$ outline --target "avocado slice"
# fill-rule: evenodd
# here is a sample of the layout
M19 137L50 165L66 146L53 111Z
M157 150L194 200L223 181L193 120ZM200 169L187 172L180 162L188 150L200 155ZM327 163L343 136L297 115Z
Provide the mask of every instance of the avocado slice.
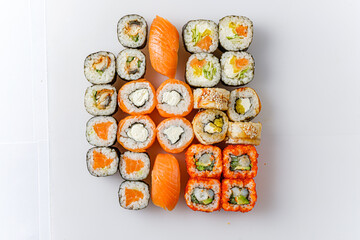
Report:
M235 200L238 205L240 205L249 204L249 200L245 197L241 195L240 195L236 197L235 196Z
M209 198L201 202L205 205L209 205L208 204L212 203L213 199L214 198Z

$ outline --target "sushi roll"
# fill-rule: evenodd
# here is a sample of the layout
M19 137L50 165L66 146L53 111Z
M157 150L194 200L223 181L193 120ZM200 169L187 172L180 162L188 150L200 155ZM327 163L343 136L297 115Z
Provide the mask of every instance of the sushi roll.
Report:
M221 192L221 185L219 180L215 179L190 179L187 183L185 191L185 197L186 203L188 207L195 211L211 212L215 211L220 210Z
M162 121L157 127L157 137L158 141L161 146L166 152L173 153L179 153L183 151L186 147L190 145L194 137L194 135L191 123L187 119L178 117L174 117L172 118L168 118Z
M87 111L89 113L93 115L111 115L116 111L117 105L117 97L116 88L110 85L94 85L89 87L88 87L85 93L84 104Z
M192 111L193 107L193 96L191 88L185 83L181 81L174 79L168 79L162 83L159 87L156 92L156 97L157 103L156 107L159 113L163 117L180 117L188 115Z
M149 188L147 184L141 181L126 181L122 182L119 188L118 195L120 206L125 209L132 210L140 210L145 208L149 205L150 195Z
M210 53L214 52L217 48L219 39L218 32L218 28L217 24L213 21L209 20L191 20L185 25L184 25L182 33L183 38L184 46L187 51L191 53L198 53L203 52Z
M231 93L227 90L222 88L198 88L193 91L194 98L194 108L197 109L211 109L226 110L228 109L228 105L230 94Z
M128 180L141 180L145 179L148 175L150 171L150 158L148 154L147 153L143 153L127 151L120 155L119 172L123 179Z
M117 34L119 42L125 47L130 48L141 48L145 47L147 38L147 24L144 18L141 16L134 14L130 14L132 15L126 15L121 18L118 22L117 27Z
M87 123L86 126L86 137L89 144L96 146L110 146L114 144L116 140L117 127L117 123L115 119L113 117L107 116L99 116L91 118Z
M126 149L130 151L137 152L143 152L153 144L155 140L156 134L156 127L154 123L150 117L146 115L140 115L136 116L129 116L121 120L118 127L118 134L117 139L120 144Z
M195 54L192 54L189 58L186 64L186 72L185 77L188 84L193 87L212 87L218 84L220 80L221 74L221 68L219 59L212 54L206 53L199 53Z
M247 87L243 88L239 88L231 91L230 96L229 106L227 112L230 120L235 121L249 121L258 115L261 109L261 103L259 98L257 94L254 89Z
M121 79L129 81L132 80L136 80L141 78L145 75L146 67L146 63L145 56L140 50L132 49L125 49L120 52L117 57L116 64L116 69L117 73Z
M229 126L227 134L227 138L226 143L233 144L243 144L260 145L261 137L262 124L260 123L246 122L229 122Z
M234 86L241 86L246 84L250 82L254 77L254 73L255 63L253 57L249 53L245 52L223 52L220 62L221 62L222 75L221 80L225 85Z
M233 179L238 179L254 178L257 174L258 167L257 162L258 154L254 146L250 145L228 145L223 151L223 174L224 178Z
M254 207L257 200L256 185L253 179L246 179L242 180L234 179L223 179L222 184L222 198L221 196L222 208L226 211L232 211L236 212L238 211L243 212L247 212L251 211Z
M98 51L100 52L93 53L87 56L84 62L84 73L86 78L90 83L95 84L108 84L112 82L115 78L115 63L116 61L115 56L113 53L104 51Z
M187 149L185 156L186 163L187 171L191 178L220 178L222 171L222 160L221 149L218 147L210 145L194 144Z
M209 110L200 111L200 112L196 114L192 122L195 135L199 142L205 145L214 144L222 141L225 139L229 124L228 119L225 113L221 111L211 109Z
M252 21L248 18L243 16L226 16L219 21L219 40L221 48L230 51L239 51L246 50L252 42L253 36L253 25Z
M118 102L120 107L123 112L133 115L139 115L150 114L154 109L156 105L155 90L150 82L144 79L142 80L138 80L129 82L125 84L120 88L118 96Z
M109 176L114 174L117 172L119 160L117 149L106 147L95 147L88 150L86 160L89 173L94 176L99 177Z

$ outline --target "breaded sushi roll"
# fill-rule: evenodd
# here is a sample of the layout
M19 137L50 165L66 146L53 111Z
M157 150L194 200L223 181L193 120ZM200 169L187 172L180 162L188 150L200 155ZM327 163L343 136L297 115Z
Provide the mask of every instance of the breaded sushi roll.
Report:
M229 124L228 119L225 113L221 111L217 110L210 109L202 111L196 114L192 122L195 135L199 142L205 145L215 144L224 140L225 139Z
M191 123L187 119L178 117L174 117L172 118L168 118L162 121L157 127L157 138L160 145L166 152L173 153L179 153L183 151L186 147L190 145L194 137L194 135Z
M96 146L110 146L114 144L116 140L117 127L117 123L115 119L113 117L107 116L99 116L91 118L87 123L86 126L86 137L89 144Z
M230 96L229 107L227 112L230 120L235 121L249 121L258 115L261 110L261 103L259 98L257 94L254 89L247 87L239 88L231 91Z
M117 27L117 34L119 42L125 47L130 48L141 48L145 47L147 38L147 33L148 29L147 24L144 18L141 16L134 14L130 14L132 15L126 15L121 18L118 22Z
M147 153L143 153L127 151L120 155L119 172L123 179L128 180L141 180L145 179L148 175L150 171L150 158L148 154Z
M228 145L223 151L223 174L224 178L233 179L239 179L254 178L257 174L258 167L257 162L258 154L254 146L250 145Z
M189 179L186 186L185 193L185 197L186 203L188 207L195 211L211 212L216 211L220 209L221 193L221 185L219 180L215 179Z
M123 112L133 115L139 115L150 114L154 109L156 105L155 90L151 83L144 79L132 81L125 84L120 88L118 96L118 102L120 107Z
M200 52L210 53L214 52L218 46L219 35L218 37L218 28L217 24L213 21L209 20L191 20L185 25L184 25L182 33L184 45L186 50L191 53L202 53Z
M115 63L116 61L115 56L113 53L104 51L98 51L100 52L93 53L87 56L84 62L84 73L86 78L90 83L95 84L107 84L112 82L115 78Z
M246 84L250 82L254 77L255 63L253 57L249 53L245 52L223 52L220 62L221 62L222 75L221 80L225 85L234 86L241 86Z
M227 110L229 101L230 93L228 90L221 88L198 88L193 91L194 98L194 109L210 109Z
M156 134L156 127L154 123L150 117L146 115L138 115L136 116L129 116L123 119L119 122L117 139L120 144L126 149L130 151L137 152L143 152L153 144L155 140Z
M168 79L162 83L159 87L156 92L156 97L157 103L156 107L159 113L163 117L182 117L188 115L192 111L193 107L193 96L191 88L185 83L181 81L174 79Z
M95 147L88 150L86 159L87 163L87 167L90 174L94 176L99 177L109 176L114 174L117 172L119 160L117 149L106 147Z
M260 145L261 139L261 135L262 125L261 123L245 122L229 122L229 126L227 134L227 138L226 143L233 144L245 144L256 145Z
M221 68L219 59L212 54L206 53L197 53L191 55L188 60L186 64L186 72L185 76L188 84L193 87L212 87L218 84L220 80L221 76Z
M117 57L116 64L116 69L117 73L121 79L129 81L132 80L136 80L141 78L145 75L146 67L146 61L145 56L140 50L132 49L125 49L120 52Z
M222 184L222 198L221 196L222 208L226 211L231 211L238 212L236 211L244 212L248 212L252 210L257 200L256 185L253 179L246 179L242 180L234 179L223 179Z
M118 194L120 206L125 209L132 210L140 210L145 208L148 206L150 198L150 194L148 185L144 182L140 181L125 181L123 182L122 182L119 188Z
M87 88L85 93L84 102L85 107L88 113L92 114L93 115L111 115L116 111L117 105L117 97L116 88L110 85L94 85Z
M218 147L210 145L194 144L187 149L185 156L186 163L187 171L191 178L220 178L222 171L222 160L221 149Z
M219 36L220 46L224 49L228 51L239 51L246 50L252 42L253 36L253 25L252 21L248 18L243 16L226 16L219 21Z

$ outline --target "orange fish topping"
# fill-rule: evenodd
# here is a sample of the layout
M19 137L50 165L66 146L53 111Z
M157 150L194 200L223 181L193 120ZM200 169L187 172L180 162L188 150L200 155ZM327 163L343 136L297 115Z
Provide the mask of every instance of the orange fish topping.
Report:
M247 37L248 26L247 28L247 26L239 25L238 25L235 30L237 34L237 35Z
M110 165L113 161L113 159L105 157L107 156L103 154L103 153L95 151L93 151L93 158L94 164L93 162L93 167L95 170L100 168L104 168Z
M125 161L126 165L125 169L128 174L130 174L134 172L136 172L140 170L144 167L144 162L140 160L135 160L128 158L124 156L123 159Z
M108 138L108 132L109 128L112 124L112 122L101 122L103 123L98 123L93 126L94 130L98 137L104 140L107 140Z
M202 49L205 50L209 50L210 47L212 43L212 39L211 37L207 35L208 36L206 36L196 43L196 47L197 46Z
M137 201L143 198L144 196L144 194L140 191L139 190L126 188L125 190L126 202L126 206L128 206L132 203Z
M249 64L249 60L245 58L236 58L234 55L230 61L230 65L231 63L234 67L234 72L236 72L240 71L246 67Z

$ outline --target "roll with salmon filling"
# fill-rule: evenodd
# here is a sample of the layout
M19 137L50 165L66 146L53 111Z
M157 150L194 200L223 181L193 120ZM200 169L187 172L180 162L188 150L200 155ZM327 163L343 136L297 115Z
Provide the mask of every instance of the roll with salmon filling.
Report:
M91 118L87 123L86 126L86 137L89 144L96 146L110 146L114 144L116 140L117 124L116 120L112 117L108 116L105 117L101 116Z
M223 174L224 178L234 179L241 178L239 179L253 178L257 175L258 165L257 167L258 161L257 162L258 154L254 146L250 145L228 145L223 151Z
M90 83L95 84L108 84L112 82L115 78L115 63L116 61L115 56L113 53L104 51L98 51L100 52L93 53L87 56L84 62L84 73L86 78Z
M144 18L140 16L135 14L130 14L132 15L127 15L123 17L118 21L117 28L117 34L119 42L125 47L132 48L141 48L145 47L147 38L147 24Z
M88 87L85 93L84 104L87 111L89 113L93 115L109 115L113 114L116 110L117 106L117 100L116 102L117 96L116 89L110 85L95 85Z
M217 49L218 45L219 36L218 35L218 27L216 23L210 20L191 20L185 25L184 25L182 33L185 50L192 53L198 53L202 52L211 53Z
M258 115L261 109L261 103L259 98L257 94L254 89L247 87L244 88L239 88L232 91L231 90L230 97L228 112L227 111L230 120L235 121L247 121L251 120Z
M87 167L90 174L94 176L99 177L109 176L114 174L117 172L119 160L118 153L116 149L107 147L95 147L88 150L86 159L87 163Z
M194 108L197 109L211 109L226 110L228 109L228 105L230 94L230 92L225 89L221 88L198 88L193 91L194 98Z
M242 51L247 49L251 43L253 38L253 25L252 21L248 18L243 16L226 16L219 21L219 36L220 46L224 49L228 51Z
M141 78L145 75L146 67L146 63L145 56L140 50L132 49L125 49L118 54L116 64L116 69L117 73L121 79L129 81L132 80L136 80Z
M227 138L226 143L233 144L245 144L256 145L260 145L261 137L262 124L260 123L246 122L229 122L229 126L227 134Z
M218 84L220 80L221 74L221 70L220 63L219 59L212 54L204 53L198 53L190 56L186 64L186 80L189 85L193 87L212 87Z
M221 196L222 208L226 211L232 211L236 212L238 211L243 212L247 212L251 211L254 207L257 200L256 185L253 179L238 180L234 179L224 179L222 182L222 198Z
M226 52L223 53L220 61L221 63L222 75L221 80L225 85L234 86L241 86L246 84L250 82L254 77L255 63L253 57L249 53L245 52Z
M118 193L119 201L121 207L125 209L132 210L140 210L145 208L149 205L150 195L149 188L147 184L141 181L124 181L120 186Z
M148 154L147 153L143 153L127 151L120 155L119 172L123 179L128 180L141 180L145 179L148 175L150 171L150 158Z

